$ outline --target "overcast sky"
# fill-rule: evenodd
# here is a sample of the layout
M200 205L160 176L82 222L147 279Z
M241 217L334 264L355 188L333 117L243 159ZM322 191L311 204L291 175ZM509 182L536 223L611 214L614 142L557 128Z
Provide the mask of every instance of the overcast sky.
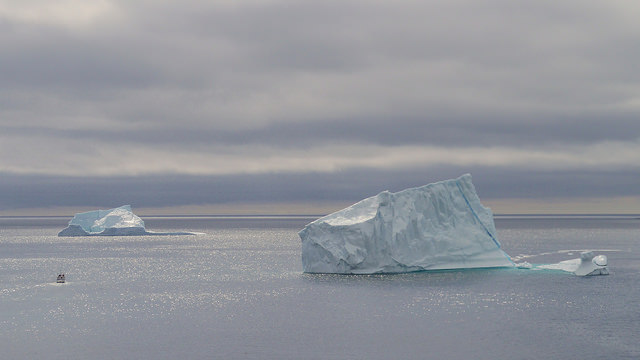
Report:
M245 203L291 203L352 202L386 189L396 190L471 173L480 197L501 204L531 203L588 202L608 211L640 213L640 157L640 3L632 1L535 1L489 0L414 1L342 0L310 1L252 0L182 1L135 0L0 0L0 210L59 206L104 208L130 203L134 208Z

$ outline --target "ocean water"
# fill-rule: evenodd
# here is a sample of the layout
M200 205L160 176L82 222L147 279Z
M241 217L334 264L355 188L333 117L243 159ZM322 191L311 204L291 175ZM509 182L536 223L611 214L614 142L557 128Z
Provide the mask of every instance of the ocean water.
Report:
M2 359L554 359L640 359L640 216L551 217L497 216L496 225L503 249L517 260L541 265L579 257L580 250L589 249L609 257L610 276L582 277L550 270L494 269L427 272L393 275L350 276L302 274L298 230L315 218L299 217L168 217L144 218L148 231L196 231L204 234L193 236L103 237L57 238L56 233L67 225L69 218L0 218L0 344ZM54 284L58 272L66 273L67 284Z

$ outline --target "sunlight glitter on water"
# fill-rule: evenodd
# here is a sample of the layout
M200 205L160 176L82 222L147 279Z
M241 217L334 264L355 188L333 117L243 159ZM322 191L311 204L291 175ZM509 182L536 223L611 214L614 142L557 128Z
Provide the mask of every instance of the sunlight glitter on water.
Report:
M632 359L640 354L634 334L639 333L640 314L628 305L628 300L639 297L640 253L636 228L611 226L581 228L563 223L550 229L557 222L497 221L499 237L505 251L545 262L565 260L573 249L608 249L613 276L585 279L566 274L511 269L427 272L391 275L301 274L299 230L308 220L230 220L202 220L194 225L206 235L186 237L134 237L65 239L56 237L57 227L0 228L0 343L8 358L89 358L143 358L166 359L178 357L203 358L220 353L226 358L251 359L278 358L349 359L421 358L426 353L445 359L469 359L482 352L493 359L590 356ZM65 271L67 284L54 284L56 273ZM488 338L501 338L501 348L487 345Z

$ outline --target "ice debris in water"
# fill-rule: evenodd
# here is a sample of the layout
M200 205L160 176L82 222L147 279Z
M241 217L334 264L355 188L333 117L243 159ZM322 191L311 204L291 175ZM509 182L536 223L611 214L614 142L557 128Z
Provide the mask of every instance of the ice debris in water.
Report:
M428 270L495 267L515 267L510 258L501 248L496 236L492 212L481 204L471 180L471 175L466 174L458 178L435 183L394 193L386 191L312 222L299 232L302 242L302 262L304 271L310 273L335 273L352 274L395 273Z
M555 264L545 264L536 266L535 268L553 270L560 270L573 273L579 276L607 275L609 274L607 266L608 262L606 255L597 255L596 257L592 251L585 251L580 254L580 258L563 261Z
M59 232L57 236L124 236L147 235L190 235L194 233L185 232L165 233L146 231L143 220L133 213L130 205L125 205L117 208L106 210L98 210L81 213L76 214L69 223L68 227Z

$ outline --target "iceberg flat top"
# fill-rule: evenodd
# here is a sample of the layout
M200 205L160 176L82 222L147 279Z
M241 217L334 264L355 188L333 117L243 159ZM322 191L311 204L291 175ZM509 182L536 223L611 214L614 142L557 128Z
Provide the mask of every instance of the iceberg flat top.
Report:
M506 253L500 249L491 211L480 203L468 173L458 178L435 183L394 193L386 191L314 221L299 232L302 242L303 271L314 273L394 273L424 270L493 267L513 267L514 264Z

